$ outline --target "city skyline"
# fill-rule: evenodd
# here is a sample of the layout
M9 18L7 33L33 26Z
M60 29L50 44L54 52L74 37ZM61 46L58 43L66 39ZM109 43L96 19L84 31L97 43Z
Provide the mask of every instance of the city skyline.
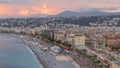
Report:
M111 12L120 12L120 4L119 6L120 1L118 0L98 0L100 1L92 0L67 0L63 1L65 0L51 0L53 1L47 0L34 0L36 1L32 0L0 0L0 17L15 16L26 16L40 14L50 15L54 15L64 11L69 10L80 12L98 11Z

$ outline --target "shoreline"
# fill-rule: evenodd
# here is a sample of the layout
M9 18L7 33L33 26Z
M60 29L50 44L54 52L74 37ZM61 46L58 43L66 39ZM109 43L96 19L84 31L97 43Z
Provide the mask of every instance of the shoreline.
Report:
M27 40L26 38L25 40L25 35L22 39L22 37L19 36L21 35L12 34L0 33L0 35L9 35L9 36L17 38L20 42L21 43L26 46L29 51L33 54L36 60L40 65L40 68L50 68L48 67L47 67L45 62L43 61L42 60L38 53L38 52L35 51L35 48L31 47L34 45L32 44L30 44Z
M41 59L32 48L30 45L24 44L27 45L28 49L33 53L38 62L41 66L43 68L48 68L45 66L45 62L44 64Z
M33 53L38 61L42 66L42 68L48 68L46 64L39 55L38 52L37 53L33 47L32 48L33 44L28 44L28 40L27 42L24 40L27 40L19 37L20 36L15 36L17 37L21 40L23 44L25 44L29 49L30 47L30 49Z
M41 65L42 68L82 68L80 67L79 66L76 62L72 61L71 63L71 60L73 58L69 57L72 58L70 59L68 59L68 56L57 56L52 53L50 52L52 51L46 52L42 51L40 47L41 46L47 46L45 45L35 45L32 43L33 41L29 39L27 39L25 35L21 35L11 34L7 34L13 36L19 39L20 39L20 43L21 43L28 47L32 52L35 56L35 57L40 65ZM48 45L47 42L46 44Z
M43 68L50 68L48 67L47 66L46 64L39 55L37 51L35 51L35 50L32 46L34 45L32 44L28 44L30 43L26 40L28 39L22 38L18 35L12 34L5 34L8 35L18 38L21 42L22 43L30 49L39 63L42 67ZM0 33L0 34L4 34L2 33ZM24 35L24 37L25 37L25 36Z
M33 48L29 45L27 45L32 51L35 55L37 59L42 66L42 68L49 68L45 65L46 63L40 59L43 59L37 54L39 53L35 52Z

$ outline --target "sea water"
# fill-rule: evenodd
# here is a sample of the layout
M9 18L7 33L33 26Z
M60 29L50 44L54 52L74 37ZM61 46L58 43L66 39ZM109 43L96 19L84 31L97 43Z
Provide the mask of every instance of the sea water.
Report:
M6 35L0 34L0 68L44 68L42 66L38 61L36 57L25 44L21 43L20 39L10 35Z

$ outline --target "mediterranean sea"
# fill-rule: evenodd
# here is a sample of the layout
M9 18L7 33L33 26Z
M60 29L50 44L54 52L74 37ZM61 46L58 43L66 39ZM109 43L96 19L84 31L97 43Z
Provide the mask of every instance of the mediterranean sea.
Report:
M4 34L0 34L0 68L43 68L41 64L39 62L34 54L29 48L30 47L28 47L24 44L23 44L19 38L9 35Z

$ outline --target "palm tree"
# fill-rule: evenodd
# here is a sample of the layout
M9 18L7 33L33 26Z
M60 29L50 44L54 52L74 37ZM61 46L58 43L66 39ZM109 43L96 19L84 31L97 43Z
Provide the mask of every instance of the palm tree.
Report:
M56 41L59 43L57 44L61 44L61 40Z
M70 44L67 45L68 49L71 49L72 45Z

